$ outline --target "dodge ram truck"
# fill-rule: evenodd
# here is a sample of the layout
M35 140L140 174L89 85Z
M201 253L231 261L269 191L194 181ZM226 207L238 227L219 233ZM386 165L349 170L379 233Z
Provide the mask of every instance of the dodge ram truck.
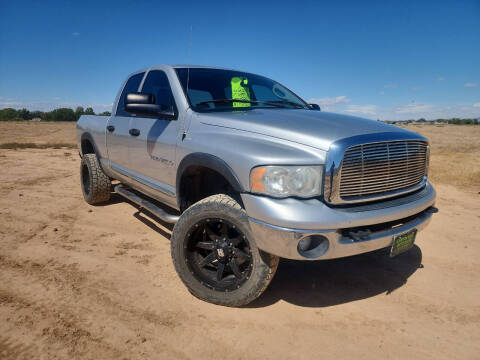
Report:
M270 283L276 271L280 257L299 260L324 260L350 256L386 248L386 256L395 256L412 248L418 232L425 227L435 212L435 191L428 181L429 145L427 139L415 133L378 121L320 111L319 105L309 104L283 85L268 78L243 71L209 67L160 65L135 72L121 86L109 117L83 115L77 123L78 145L81 158L80 175L82 191L87 204L108 202L113 192L126 198L162 221L174 224L171 237L171 255L179 277L194 296L212 303L228 306L242 306L259 297Z

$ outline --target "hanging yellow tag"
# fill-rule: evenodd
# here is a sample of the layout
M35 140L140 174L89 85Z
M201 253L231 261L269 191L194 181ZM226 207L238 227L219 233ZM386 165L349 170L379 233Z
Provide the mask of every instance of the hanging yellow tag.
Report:
M248 80L240 77L233 77L231 80L232 99L247 100L251 100L250 96L250 92L247 86L244 86L248 84ZM249 103L237 102L233 102L233 107L249 107L252 105Z

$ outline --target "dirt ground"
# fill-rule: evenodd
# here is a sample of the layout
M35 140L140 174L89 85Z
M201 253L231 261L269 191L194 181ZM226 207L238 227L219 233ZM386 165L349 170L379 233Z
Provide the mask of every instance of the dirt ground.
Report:
M456 186L448 185L439 174L437 186L439 211L427 229L418 235L417 245L410 251L392 260L378 252L331 261L306 262L282 260L275 278L263 296L245 308L226 308L205 303L191 296L175 273L170 257L169 243L170 227L153 220L119 198L104 206L89 206L82 199L78 177L79 159L75 149L0 149L0 359L226 359L314 359L325 358L348 359L480 359L480 187L474 182L462 181ZM40 125L31 131L41 131L48 139L2 124L0 142L24 141L57 142L73 141L73 124L59 125L62 138L54 137ZM452 129L432 128L424 131L452 133ZM472 146L478 148L480 137L474 137Z

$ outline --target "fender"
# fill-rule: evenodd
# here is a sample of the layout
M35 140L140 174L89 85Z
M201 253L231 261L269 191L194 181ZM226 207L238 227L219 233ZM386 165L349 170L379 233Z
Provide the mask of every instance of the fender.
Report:
M177 197L177 202L180 202L180 198L179 193L181 177L185 170L192 166L200 166L208 168L217 172L223 176L229 183L236 192L245 192L233 170L231 168L225 161L218 157L210 154L197 152L189 154L182 159L177 169L176 181Z
M84 140L87 140L92 144L94 152L97 158L99 164L102 169L103 170L101 162L99 157L99 153L95 142L93 139L92 135L88 132L84 132L81 136L80 143L80 153L83 158L83 155L82 144Z

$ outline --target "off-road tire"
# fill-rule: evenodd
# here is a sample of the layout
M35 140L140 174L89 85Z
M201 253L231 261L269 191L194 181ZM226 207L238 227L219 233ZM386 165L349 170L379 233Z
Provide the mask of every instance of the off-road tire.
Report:
M111 193L111 182L108 176L103 171L95 154L88 153L83 155L80 167L80 179L82 191L85 201L89 204L96 204L109 201Z
M176 271L190 292L199 299L215 304L233 307L243 306L258 298L265 290L273 278L278 266L279 257L263 252L257 248L250 228L245 210L230 196L222 194L217 194L204 199L190 206L182 215L174 227L171 239L171 253ZM186 245L188 231L199 222L209 218L217 218L224 219L235 225L247 238L249 243L252 257L252 269L249 278L236 290L225 292L212 289L202 284L192 273L188 267L184 249Z

